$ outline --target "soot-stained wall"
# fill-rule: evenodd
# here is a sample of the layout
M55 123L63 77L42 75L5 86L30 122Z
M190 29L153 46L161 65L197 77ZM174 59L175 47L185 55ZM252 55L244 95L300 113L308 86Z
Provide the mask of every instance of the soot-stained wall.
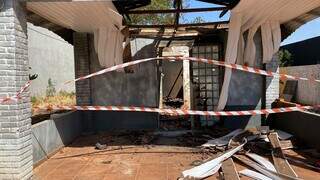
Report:
M158 101L159 97L159 78L156 61L153 61L135 65L133 73L117 72L112 72L91 78L91 95L93 105L107 105L130 106L134 106L157 107L159 103ZM96 131L123 129L152 129L158 127L158 113L152 113L124 112L123 113L107 112L102 112L101 111L93 113L93 126ZM156 50L154 40L137 38L131 41L132 56L134 60L153 57L156 57ZM90 65L90 72L95 72L102 69L99 63L98 58L93 46L93 38L91 35L89 39Z
M263 76L241 71L234 70L232 73L229 89L228 96L227 104L225 108L227 110L246 110L261 109L261 102L263 102L264 93L263 86L264 77ZM227 117L224 122L225 126L232 129L241 128L247 128L261 125L261 115L255 116L241 116ZM254 40L256 47L255 67L262 69L262 48L261 44L262 42L260 32L259 30L254 37Z

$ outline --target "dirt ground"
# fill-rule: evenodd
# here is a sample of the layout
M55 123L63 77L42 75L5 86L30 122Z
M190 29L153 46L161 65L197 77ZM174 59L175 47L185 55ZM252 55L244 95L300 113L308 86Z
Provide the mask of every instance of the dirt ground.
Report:
M116 180L154 180L174 180L181 176L181 172L192 167L193 163L197 160L204 160L218 155L216 154L205 153L192 145L187 146L180 141L185 141L178 138L168 137L158 137L147 145L140 145L149 140L145 137L136 135L128 136L117 136L106 134L102 135L93 135L78 138L76 141L67 147L63 148L43 163L34 168L34 179L57 179L61 180L65 179ZM304 179L320 179L320 173L301 166L302 165L292 164L293 168L300 177ZM95 149L96 142L107 144L107 148L102 150ZM303 159L302 156L291 150L286 152L293 157ZM247 167L235 161L237 170L239 171ZM206 179L219 179L219 173ZM245 176L240 179L248 179Z

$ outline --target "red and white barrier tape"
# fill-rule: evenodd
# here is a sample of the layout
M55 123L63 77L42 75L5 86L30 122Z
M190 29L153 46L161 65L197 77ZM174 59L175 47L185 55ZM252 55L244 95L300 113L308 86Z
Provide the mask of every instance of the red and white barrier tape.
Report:
M19 91L16 95L10 97L0 98L0 104L10 101L17 101L18 99L22 99L22 97L21 96L24 91L26 91L29 86L30 86L31 82L30 79Z
M281 74L269 71L262 70L257 68L254 68L242 65L234 64L227 63L223 61L212 60L200 58L190 57L159 57L155 58L150 58L138 60L121 64L110 67L82 77L72 80L65 82L65 84L69 84L68 83L86 79L99 75L109 72L110 72L130 66L138 64L149 61L158 60L187 60L191 61L200 62L222 66L228 68L252 73L262 75L268 76L272 76L289 79L299 80L310 81L314 81L320 83L320 80L312 78L312 79L294 76L285 74Z
M72 80L66 82L63 84L68 84L68 83L86 79L99 75L109 72L110 72L130 66L138 64L145 62L156 60L186 60L205 63L212 64L238 70L266 76L274 76L282 78L298 80L310 81L314 81L320 83L320 80L312 78L312 79L293 76L291 75L275 73L276 72L267 71L242 65L234 64L227 63L223 61L211 60L202 58L188 57L158 57L154 58L150 58L137 60L113 66L82 77ZM28 81L28 83L14 96L1 99L0 97L0 104L7 101L20 99L20 94L26 90L30 85L30 81Z
M289 107L269 109L254 110L234 111L200 111L194 110L172 109L164 109L145 107L123 106L49 106L45 107L35 107L35 109L42 110L52 111L53 110L71 110L94 111L118 111L141 112L151 112L167 114L174 115L191 115L214 116L232 116L253 115L270 114L275 113L279 113L297 111L302 111L315 108L316 107L311 106L303 106Z

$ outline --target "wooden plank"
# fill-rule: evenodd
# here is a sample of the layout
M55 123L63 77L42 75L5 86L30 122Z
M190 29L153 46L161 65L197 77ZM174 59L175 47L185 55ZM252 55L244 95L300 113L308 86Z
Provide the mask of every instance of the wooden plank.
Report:
M232 159L233 158L230 158L228 159L222 163L222 168L221 166L223 173L224 179L227 180L238 180L240 179L238 174L234 163Z
M275 167L277 171L277 172L293 177L298 177L286 159L283 153L281 148L281 144L278 138L278 134L275 132L271 133L270 133L268 137L272 146L272 156Z
M294 148L294 146L291 140L282 140L284 141L280 141L282 151L283 150L290 149Z
M270 170L249 159L249 158L242 155L233 155L234 158L247 166L252 168L264 175L271 178L271 179L280 180L284 179L289 180L300 180L300 179L296 177L292 177L284 174L282 174L278 172L274 172Z
M229 24L229 21L219 21L217 22L211 22L199 23L183 24L177 24L179 25L171 24L160 24L144 25L140 25L134 24L136 25L131 24L127 25L131 28L160 28L177 27L175 26L180 27L194 27L205 26L216 25Z
M225 7L213 7L211 8L198 8L180 9L173 9L155 10L134 10L126 12L126 14L154 14L171 13L184 13L201 12L206 12L211 11L209 12L216 11L221 11L229 9Z

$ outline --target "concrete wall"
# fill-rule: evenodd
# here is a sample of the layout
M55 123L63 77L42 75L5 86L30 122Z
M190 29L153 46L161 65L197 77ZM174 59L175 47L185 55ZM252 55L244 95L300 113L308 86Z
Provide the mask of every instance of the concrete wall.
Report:
M260 109L263 101L264 92L263 85L264 78L263 76L245 72L241 71L233 71L231 79L229 88L227 104L225 108L227 110L245 110ZM255 116L243 116L229 117L225 118L224 122L225 126L232 129L241 128L247 128L261 125L261 115ZM254 41L256 46L256 54L255 67L262 68L262 51L260 31L258 31L254 37Z
M74 61L73 46L54 33L44 28L38 27L32 24L28 23L28 44L29 66L31 67L30 74L39 74L38 78L32 82L32 86L30 88L31 96L46 96L46 89L48 85L48 79L51 78L54 84L57 91L60 89L69 92L75 92L75 86L73 82L68 85L61 86L66 81L74 79L75 75L74 70Z
M97 76L91 79L92 105L117 105L140 106L147 106L154 107L158 106L159 86L156 61L139 64L134 67L134 73L116 72L112 72ZM156 53L154 45L153 40L149 39L136 39L131 42L131 46L133 58L135 60L145 58L156 57ZM90 43L90 71L95 72L104 68L100 66L98 59L93 46L93 39L91 36Z
M313 113L309 112L300 112L296 111L298 112L280 113L271 115L270 122L271 120L270 125L273 129L280 129L292 134L302 142L305 143L311 147L315 148L319 150L320 150L320 140L319 142L320 133L319 129L320 125L320 115L318 114Z
M53 114L50 119L41 122L36 124L32 125L32 134L33 156L33 164L35 165L39 163L43 160L45 160L51 155L61 148L70 143L77 137L81 134L82 128L81 121L81 117L79 112L69 112L61 114Z
M135 65L133 73L117 72L112 72L97 76L90 79L92 105L111 105L134 106L157 107L159 103L159 78L157 66L155 61ZM87 125L93 127L92 131L99 131L115 129L153 129L158 127L158 113L142 113L134 112L130 113L122 112L124 113L110 112L92 112L93 125ZM148 39L138 39L131 40L131 47L133 58L134 60L152 57L156 57L155 41ZM91 35L89 39L90 68L90 72L95 72L102 69L99 63L98 58L93 45L93 36Z
M320 103L320 88L319 83L314 82L310 81L305 81L299 80L298 82L296 94L296 102L298 103L310 105L319 105ZM320 79L320 66L319 64L317 65L296 66L288 67L284 67L280 68L280 72L283 73L295 76L311 78Z

